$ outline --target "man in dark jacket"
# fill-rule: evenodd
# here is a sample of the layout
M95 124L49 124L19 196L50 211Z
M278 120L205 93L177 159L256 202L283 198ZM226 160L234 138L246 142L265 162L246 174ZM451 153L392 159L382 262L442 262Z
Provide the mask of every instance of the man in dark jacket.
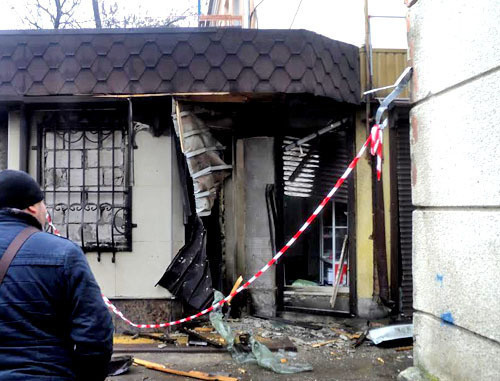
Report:
M41 231L33 234L21 247L11 264L0 286L0 380L70 380L101 381L105 379L112 350L113 327L110 314L102 300L101 293L82 251L78 246L66 239ZM0 172L0 258L17 235L29 225L41 230L45 222L46 211L40 186L28 175L22 171L5 170Z

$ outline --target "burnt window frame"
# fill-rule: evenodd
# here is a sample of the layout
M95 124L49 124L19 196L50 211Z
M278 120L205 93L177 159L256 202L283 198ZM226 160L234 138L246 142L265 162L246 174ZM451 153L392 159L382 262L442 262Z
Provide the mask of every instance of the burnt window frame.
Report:
M112 105L90 104L66 106L59 105L30 108L30 118L36 112L51 113L50 117L43 120L36 124L37 152L37 178L44 193L55 193L55 189L47 191L44 179L44 157L46 148L44 144L44 136L47 132L66 131L82 133L82 139L87 139L83 135L88 132L97 134L98 145L97 151L102 152L101 140L102 134L106 132L114 134L115 131L121 131L121 141L125 144L122 164L124 181L123 185L119 191L115 190L115 181L111 182L112 205L111 210L114 215L111 224L111 240L102 242L99 238L99 220L104 210L111 211L105 202L100 205L100 187L105 185L97 181L96 190L90 193L97 193L99 207L95 209L96 213L96 221L94 222L96 230L96 242L92 245L87 245L84 239L77 242L85 253L96 252L100 262L102 253L113 253L112 259L115 263L115 253L132 251L132 228L136 225L132 224L132 214L133 134L131 112L131 103L117 102ZM115 137L112 141L112 179L115 178ZM114 205L114 198L117 193L123 194L123 203L119 205ZM118 212L122 213L124 223L119 226L115 225ZM69 203L71 206L71 184L67 184L69 188L62 191L68 194ZM67 236L69 229L69 224L65 223L62 235ZM85 203L81 203L75 206L80 212L85 207ZM79 229L82 238L83 215L83 211ZM100 171L100 154L98 154L98 179ZM51 206L48 211L53 215L55 205ZM68 165L71 158L70 152L68 153ZM124 237L120 240L115 240L115 237Z

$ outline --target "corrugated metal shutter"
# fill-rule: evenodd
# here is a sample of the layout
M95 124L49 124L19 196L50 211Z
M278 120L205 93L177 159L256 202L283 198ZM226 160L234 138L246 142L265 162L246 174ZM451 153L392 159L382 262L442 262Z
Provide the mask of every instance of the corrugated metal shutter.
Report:
M324 198L346 169L349 163L349 154L347 148L346 137L344 132L327 134L308 144L304 144L300 150L298 147L287 151L283 151L283 165L284 187L285 195L295 197L307 197ZM347 203L347 185L349 180L347 180L343 186L339 189L334 197L336 201ZM299 138L293 137L286 137L283 142L285 146L294 142Z
M322 198L326 196L327 194L346 170L349 164L349 153L347 149L347 143L345 134L342 132L330 134L320 138L320 168L315 189L315 196ZM340 202L347 203L349 177L342 186L336 193L334 197L335 201Z
M408 120L402 119L399 122L395 130L397 134L397 180L398 192L399 214L399 244L401 260L400 276L401 282L401 312L407 316L411 316L413 312L412 303L413 305L412 270L412 213L414 209L411 192L411 163L409 133L409 125Z
M309 144L305 144L299 147L288 150L283 150L283 169L284 191L285 195L293 197L311 197L313 190L316 177L318 173L319 163L319 151ZM283 140L284 147L297 141L299 138L287 136Z

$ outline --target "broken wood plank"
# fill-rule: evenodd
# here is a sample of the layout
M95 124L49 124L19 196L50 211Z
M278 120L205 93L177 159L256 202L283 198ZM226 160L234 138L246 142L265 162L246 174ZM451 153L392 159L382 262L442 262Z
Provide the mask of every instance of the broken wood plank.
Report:
M240 275L233 286L229 295L230 295L238 289L243 281L243 277ZM231 305L232 298L231 295L228 301L228 305Z
M116 344L113 348L113 353L180 353L227 353L227 350L224 348L219 348L204 346L168 346L159 348L157 344Z
M181 333L175 333L170 335L175 341L177 346L188 346L189 337L187 334Z
M194 330L195 331L197 332L210 333L214 331L214 328L212 327L195 327Z
M160 341L166 343L173 343L176 341L175 340L169 337L168 337L164 334L158 334L142 333L125 330L124 332L123 330L123 335L132 337L132 339L141 338L151 339L156 341Z
M151 369L166 373L187 377L203 380L212 381L239 381L238 378L231 377L211 374L203 372L197 371L182 371L174 369L168 368L161 364L135 358L134 359L134 364L140 365L145 367Z
M312 344L311 346L314 348L318 348L329 344L335 343L339 340L335 339L331 339L333 340L329 340Z
M399 352L400 351L404 351L413 350L413 345L408 345L410 346L404 346L396 348L394 349Z
M181 331L192 337L194 337L207 343L217 348L223 348L225 343L225 341L221 342L215 337L214 338L210 337L208 337L208 335L197 332L196 331L187 329L183 327L181 327ZM211 337L215 335L209 333Z
M157 345L159 342L155 340L151 339L143 338L134 338L130 336L122 335L114 335L113 340L113 344L116 345L127 345L148 344Z
M348 239L348 235L346 234L343 241L339 263L338 270L336 275L336 279L333 288L333 292L330 301L330 305L333 309L334 308L342 275L343 271L343 265L346 249ZM335 270L335 266L333 266L334 271Z
M179 138L181 148L181 152L184 153L185 152L184 145L183 126L179 103L177 100L175 100L176 116L178 128Z
M352 340L354 339L358 339L361 335L362 334L352 334L342 329L331 327L331 330L339 335L343 335Z

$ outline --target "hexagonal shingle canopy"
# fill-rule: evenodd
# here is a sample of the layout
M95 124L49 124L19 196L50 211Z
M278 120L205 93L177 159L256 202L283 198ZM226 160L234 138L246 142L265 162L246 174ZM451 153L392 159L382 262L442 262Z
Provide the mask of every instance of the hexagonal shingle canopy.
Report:
M204 93L211 92L258 93L265 89L267 93L304 93L328 97L340 102L358 104L360 99L359 66L358 48L305 30L253 30L230 28L185 28L149 29L122 30L78 30L6 31L0 32L0 96L93 95L161 94L167 89L169 93Z

